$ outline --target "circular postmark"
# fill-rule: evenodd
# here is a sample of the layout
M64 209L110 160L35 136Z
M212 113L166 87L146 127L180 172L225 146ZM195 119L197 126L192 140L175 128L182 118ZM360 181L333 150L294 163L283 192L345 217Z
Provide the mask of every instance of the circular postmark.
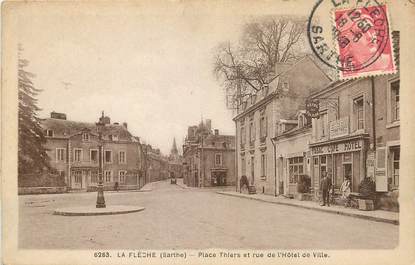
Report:
M351 1L331 0L319 0L314 6L310 14L307 25L307 34L309 43L311 48L317 57L324 63L330 67L344 73L355 73L369 67L377 61L382 55L385 49L390 49L389 45L389 23L386 10L386 5L381 4L375 0L368 0L364 1L360 0Z

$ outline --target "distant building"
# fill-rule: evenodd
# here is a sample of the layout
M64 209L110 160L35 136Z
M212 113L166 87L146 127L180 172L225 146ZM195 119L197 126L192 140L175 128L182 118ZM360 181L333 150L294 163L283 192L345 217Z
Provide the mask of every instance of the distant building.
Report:
M183 177L183 160L179 153L176 142L175 138L174 137L172 147L168 160L169 167L169 171L170 177L181 178Z
M45 147L51 160L51 166L57 170L61 176L64 176L66 184L70 190L95 190L98 182L99 162L99 146L102 145L102 150L103 180L105 189L112 189L117 181L120 189L137 189L144 185L145 181L141 169L141 161L143 157L139 140L137 137L133 137L127 128L127 123L120 125L117 123L111 124L109 117L102 115L97 123L91 123L66 120L66 114L60 113L52 112L50 118L42 119L41 124L47 140Z
M204 122L203 121L197 126L192 126L188 127L188 133L183 146L184 182L187 186L198 187L222 186L229 185L235 185L236 181L235 162L235 137L231 135L220 135L217 129L212 132L211 125L211 119Z
M144 155L146 159L146 182L153 182L165 180L169 177L169 167L168 158L162 155L159 149L154 149L151 145L147 144L148 145L143 145L143 149Z

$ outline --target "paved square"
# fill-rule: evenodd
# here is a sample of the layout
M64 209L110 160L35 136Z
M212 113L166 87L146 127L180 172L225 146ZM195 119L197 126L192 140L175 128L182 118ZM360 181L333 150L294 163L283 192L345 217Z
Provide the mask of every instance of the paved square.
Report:
M307 249L348 249L352 247L357 249L394 248L398 243L399 226L282 205L278 205L220 195L212 189L184 189L166 182L154 183L152 192L106 192L105 196L107 205L137 205L145 207L144 211L122 215L96 216L61 216L53 215L54 209L63 207L95 205L96 193L80 193L28 196L19 196L19 247L35 249L187 249L220 248L243 249L249 248L264 249Z

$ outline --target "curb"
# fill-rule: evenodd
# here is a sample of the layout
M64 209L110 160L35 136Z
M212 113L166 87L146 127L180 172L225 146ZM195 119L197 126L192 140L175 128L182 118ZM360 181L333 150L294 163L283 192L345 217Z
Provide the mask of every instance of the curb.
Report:
M305 209L312 210L329 213L334 214L347 216L352 217L369 220L378 222L382 222L397 225L399 225L399 220L386 219L386 218L370 216L362 215L356 213L350 213L334 210L328 210L324 208L317 208L301 205L292 204L283 202L278 202L265 200L265 199L250 197L241 196L218 191L217 194L234 197L247 199L250 200L254 200L273 204L277 204L296 207Z
M103 208L97 211L93 209L95 208L89 209L84 208L86 207L68 208L62 208L54 210L53 215L70 216L87 216L108 215L112 215L125 214L143 211L146 208L142 207L131 207L126 206L122 207L118 206L111 206L113 207Z

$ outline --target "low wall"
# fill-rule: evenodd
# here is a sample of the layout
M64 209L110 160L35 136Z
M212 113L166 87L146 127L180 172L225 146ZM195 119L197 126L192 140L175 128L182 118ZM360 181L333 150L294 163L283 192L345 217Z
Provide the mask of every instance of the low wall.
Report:
M67 192L67 187L18 187L18 193L19 195L38 194L48 194L63 193Z

